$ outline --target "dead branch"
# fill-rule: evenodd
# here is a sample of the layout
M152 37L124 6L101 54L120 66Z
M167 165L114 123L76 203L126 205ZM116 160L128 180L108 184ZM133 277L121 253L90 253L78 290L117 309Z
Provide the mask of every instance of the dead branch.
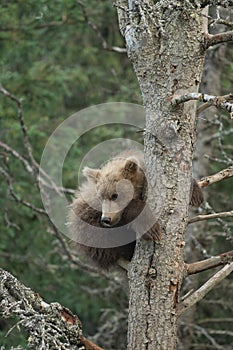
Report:
M204 48L207 49L211 46L226 42L233 41L233 31L227 31L229 32L225 32L212 35L210 34L206 34L205 32L204 39Z
M232 243L233 243L233 239L231 229L228 222L226 222L220 218L216 218L216 224L222 227L223 230L222 235L222 236L226 237L226 239ZM209 203L206 201L204 204L204 210L206 210L209 214L211 213L215 213L215 212Z
M224 169L219 172L209 176L205 177L198 181L198 185L202 188L207 187L207 186L212 184L223 180L229 178L233 176L233 166L227 167L229 168ZM198 215L194 217L189 219L189 224L199 221L214 219L221 218L233 217L233 211L228 211L226 212L213 213L204 215Z
M233 209L232 211L224 212L215 213L211 214L203 215L198 215L190 219L189 220L189 224L199 221L214 219L218 218L222 218L233 217Z
M208 103L213 106L220 108L230 113L230 116L232 120L233 118L233 104L229 103L226 99L223 98L223 96L217 96L209 95L202 93L186 93L188 94L180 95L181 96L174 95L171 101L172 106L176 106L180 104L188 101L195 100L203 102ZM231 94L231 99L233 99L233 94Z
M218 284L230 274L233 270L233 262L232 262L228 264L227 264L219 271L215 274L205 283L198 289L190 295L180 303L178 304L177 308L176 313L178 317L182 314L188 309L195 304L201 300Z
M197 108L197 113L196 111L197 115L198 115L204 111L206 109L212 106L213 105L209 102L205 102L207 103L203 103L200 107ZM223 95L222 98L227 101L229 101L233 100L233 94L226 94L228 95Z
M100 43L105 50L112 51L119 53L127 53L126 48L123 48L114 46L110 46L106 41L100 30L96 24L95 24L90 20L86 10L86 8L82 1L78 0L76 2L80 7L81 8L84 20L87 24L95 33Z
M218 182L231 177L233 176L233 166L231 166L227 168L222 170L221 171L209 176L207 176L198 181L198 185L202 188L203 188L214 183Z
M215 6L221 6L225 8L230 7L228 6L233 6L233 0L215 0L214 3ZM207 6L209 5L213 5L213 1L211 0L201 0L200 3L200 5L202 8Z
M18 116L20 113L20 118L23 130L25 148L29 151L26 153L30 154L29 158L30 164L26 158L21 155L15 150L3 142L0 141L0 147L12 155L22 163L26 171L35 179L37 186L39 181L46 187L55 191L59 195L66 193L74 195L75 191L74 190L62 187L58 187L51 178L40 166L36 161L33 156L31 149L30 143L27 134L27 129L23 119L22 108L20 100L15 97L15 96L11 94L0 85L0 91L7 97L16 102L20 109L18 112ZM40 179L38 176L38 172L40 172ZM42 178L42 174L44 177L47 181Z
M221 317L216 318L208 318L202 319L199 321L198 322L199 324L208 323L213 323L228 322L233 322L233 318L227 317L223 318L225 317Z
M205 153L204 157L209 160L220 164L224 164L228 166L231 166L232 165L232 161L229 163L230 162L224 159L211 156L210 156L206 154Z
M0 141L0 147L2 148L9 153L19 160L22 163L26 170L29 174L33 174L33 170L31 166L27 160L15 150L6 144L4 142Z
M35 161L35 165L38 169L39 172L40 170L40 175L42 175L49 181L47 182L40 176L39 181L47 188L54 190L58 195L62 195L64 193L72 194L73 195L75 194L75 190L67 188L61 187L56 186L56 185L48 174L41 168L39 164ZM34 177L33 169L32 167L26 159L26 158L19 154L17 151L6 144L4 142L0 141L0 147L12 155L22 163L25 169L28 173Z
M220 25L218 24L223 25L233 28L233 22L231 22L225 19L219 18L215 18L217 19L212 19L209 24L211 26Z
M224 350L225 348L216 342L216 340L212 337L207 329L195 324L188 324L184 325L190 328L192 328L196 331L197 335L199 333L203 335L211 344L209 347L208 344L204 343L202 348L199 342L198 345L198 350L203 349L205 350L208 349Z
M101 276L115 283L118 287L125 283L125 274L123 277L120 267L117 274L111 274L96 266L87 262L88 263L82 261L78 258L77 253L72 251L67 241L51 220L49 214L43 209L36 207L31 203L21 198L14 190L14 180L8 172L2 167L0 167L0 174L6 179L8 186L8 193L16 202L32 210L38 214L46 217L48 222L49 230L52 233L59 243L65 255L73 266L83 269L91 274ZM27 129L23 117L21 101L16 97L5 89L0 84L0 92L7 97L16 103L18 107L18 114L21 127L22 128L24 144L28 154L28 160L8 145L0 141L0 147L9 153L15 158L19 160L23 165L25 169L32 177L36 186L38 186L39 180L43 186L39 187L41 191L46 191L48 188L53 190L59 195L63 195L63 193L75 194L74 190L56 186L56 185L49 175L41 168L34 158L31 149L30 142L27 135ZM8 217L8 210L5 213L8 224L15 227L15 229L19 229L19 227L13 223L11 223ZM40 171L40 178L38 174Z
M15 151L10 148L9 146L3 143L2 142L1 147L3 147L15 157L19 159L24 165L25 166L27 171L32 175L35 181L36 186L39 188L39 183L38 170L40 169L40 173L46 177L49 181L50 182L53 189L58 193L59 193L59 191L57 187L54 183L52 179L47 175L43 169L41 169L39 165L36 161L33 155L31 145L29 139L26 125L24 121L23 113L22 108L22 100L18 98L7 90L0 84L0 92L5 96L13 101L17 104L18 118L20 125L23 137L23 141L24 147L26 151L28 160L30 162L25 163L25 158L20 155ZM40 180L43 181L43 179Z
M36 163L32 153L31 145L30 144L26 126L24 120L22 110L22 101L23 100L19 99L8 91L0 84L0 92L5 96L13 101L17 104L18 118L23 136L23 142L25 149L27 153L28 158L30 161L33 171L35 175L33 176L37 176L36 175L35 163Z
M211 257L211 258L196 262L188 264L185 264L186 274L189 275L190 275L205 271L209 269L213 268L230 263L233 261L233 251L229 251L229 252L224 253L217 256Z
M47 215L46 211L40 208L36 207L32 204L22 199L18 196L14 190L13 186L13 182L9 174L1 167L0 168L0 174L4 176L8 184L9 191L11 196L13 197L16 202L21 204L40 214Z
M25 328L30 335L27 339L30 339L30 346L36 348L43 350L50 348L68 350L72 349L77 350L104 350L82 336L81 322L77 316L73 315L71 311L57 303L47 304L37 293L26 287L7 271L0 269L0 305L3 311L3 317L7 318L12 315L16 315L19 319L19 321L14 327L19 324Z
M206 144L207 144L212 141L212 140L220 137L227 136L233 134L233 128L230 128L227 130L222 131L222 133L218 132L208 137L204 138L204 141L202 141Z

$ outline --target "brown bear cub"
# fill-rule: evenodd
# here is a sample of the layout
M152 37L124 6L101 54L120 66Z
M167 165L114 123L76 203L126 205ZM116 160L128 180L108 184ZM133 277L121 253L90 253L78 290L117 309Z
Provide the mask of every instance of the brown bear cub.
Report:
M119 259L124 259L130 261L133 255L136 239L141 236L146 239L159 241L161 237L161 231L158 223L154 219L151 211L145 200L147 184L144 169L144 156L142 152L137 150L128 150L121 153L109 161L100 169L84 168L83 173L88 180L80 187L72 204L69 217L69 226L71 238L78 243L79 248L102 267L107 268L112 265L116 264ZM193 179L192 190L190 205L199 206L203 200L203 195L196 181Z

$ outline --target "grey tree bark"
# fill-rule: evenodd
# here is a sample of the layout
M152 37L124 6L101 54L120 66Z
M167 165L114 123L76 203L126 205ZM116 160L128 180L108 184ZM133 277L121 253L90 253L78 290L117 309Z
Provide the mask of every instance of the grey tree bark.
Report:
M175 108L171 104L172 95L182 95L189 92L197 92L202 73L205 51L203 45L204 41L203 28L204 19L200 8L196 7L191 1L183 1L182 5L176 1L118 1L119 26L126 41L128 55L132 62L139 82L146 114L145 151L145 157L149 187L149 198L151 206L159 221L163 231L163 238L159 244L139 241L135 253L129 272L130 295L129 308L128 350L176 349L177 343L177 320L176 307L183 278L184 262L183 256L184 236L189 208L192 162L195 139L196 111L195 103L189 102Z

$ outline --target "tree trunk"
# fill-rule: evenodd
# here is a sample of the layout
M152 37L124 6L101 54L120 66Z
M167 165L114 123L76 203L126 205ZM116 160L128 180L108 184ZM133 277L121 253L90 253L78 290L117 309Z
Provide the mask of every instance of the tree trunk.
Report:
M145 151L145 159L147 171L149 202L163 230L163 238L159 244L139 241L136 248L134 257L129 272L130 295L129 310L128 350L176 349L177 343L177 325L176 306L183 277L184 259L183 261L184 234L186 226L189 206L193 150L195 137L196 112L195 103L189 102L175 108L171 106L171 99L174 94L181 95L185 93L198 91L204 61L202 16L200 10L194 9L193 4L186 0L182 5L175 1L158 1L153 5L153 1L129 1L129 11L123 10L128 6L126 1L118 1L118 8L120 28L126 40L127 49L140 85L146 114Z
M213 134L213 130L210 126L207 128L206 120L212 120L213 116L217 111L216 107L210 107L203 112L198 116L197 127L198 136L197 140L193 165L193 174L194 178L199 179L207 174L210 174L210 163L205 156L206 154L213 155L214 150L212 148L210 144L205 142L205 139ZM217 96L221 95L221 78L224 58L225 60L226 45L219 45L208 51L206 55L200 91L208 94ZM186 233L186 238L185 255L187 258L187 262L191 262L200 260L206 258L196 246L194 243L193 238L194 238L198 241L204 235L209 232L208 225L208 221L200 221L194 225L190 225ZM182 324L180 331L180 338L179 349L188 350L192 349L190 330L186 325L195 323L195 319L196 307L194 306L183 315L180 320ZM182 290L183 294L185 294L190 290L196 290L199 284L199 276L198 274L187 282L188 290ZM215 34L220 31L218 27L218 31L211 30L211 34ZM210 13L211 16L214 9L213 7ZM226 12L223 17L226 18ZM229 11L223 10L229 13Z

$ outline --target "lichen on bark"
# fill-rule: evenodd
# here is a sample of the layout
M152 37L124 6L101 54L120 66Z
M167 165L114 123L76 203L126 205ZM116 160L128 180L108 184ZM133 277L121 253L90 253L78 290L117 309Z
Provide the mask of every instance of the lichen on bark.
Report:
M148 192L150 204L163 230L163 237L160 243L138 242L133 261L129 270L130 295L128 341L128 350L176 349L177 341L177 321L176 308L179 298L179 293L183 278L184 262L183 258L184 236L188 215L193 153L195 141L196 109L195 103L191 101L175 108L171 104L172 96L198 91L204 62L203 37L203 17L198 2L186 1L182 2L168 1L118 1L118 10L121 32L125 38L129 58L132 62L142 94L146 117L145 144L145 159L148 182ZM151 276L150 271L155 271Z

